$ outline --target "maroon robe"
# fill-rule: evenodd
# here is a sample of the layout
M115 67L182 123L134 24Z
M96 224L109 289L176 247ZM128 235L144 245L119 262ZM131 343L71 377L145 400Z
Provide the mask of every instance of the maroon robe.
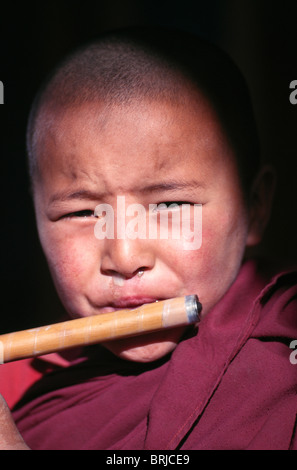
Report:
M99 346L88 348L86 357L73 362L69 367L57 369L36 382L18 404L13 413L17 425L27 444L33 449L173 450L210 449L297 449L296 415L297 411L297 364L290 360L293 352L291 342L297 339L297 270L279 274L270 279L269 273L261 274L255 261L248 261L243 266L235 282L214 309L202 319L197 334L190 334L178 346L171 356L152 364L137 364L118 359Z

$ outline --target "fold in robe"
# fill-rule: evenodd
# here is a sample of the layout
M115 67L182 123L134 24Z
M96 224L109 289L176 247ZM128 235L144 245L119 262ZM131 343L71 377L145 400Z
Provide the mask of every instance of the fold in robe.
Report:
M297 364L290 360L292 341L297 339L297 269L271 276L268 272L260 271L256 261L248 261L243 266L236 280L221 300L202 320L197 331L191 331L170 356L151 364L139 364L121 360L99 346L86 348L85 355L73 361L66 367L57 367L35 382L14 408L13 415L26 443L33 449L173 450L210 449L297 449L296 415L297 411Z

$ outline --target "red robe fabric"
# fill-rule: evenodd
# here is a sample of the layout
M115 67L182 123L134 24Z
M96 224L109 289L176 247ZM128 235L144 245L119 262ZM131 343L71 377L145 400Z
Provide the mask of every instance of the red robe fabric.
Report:
M189 335L178 346L171 356L153 364L136 364L114 358L109 352L96 346L88 349L86 357L75 360L67 367L57 368L36 382L15 407L13 414L19 429L28 445L33 449L173 450L210 449L261 449L278 450L297 449L296 417L297 413L297 365L290 361L292 350L289 345L297 338L297 270L279 274L270 279L269 273L260 273L255 261L248 261L243 266L235 282L214 309L202 319L197 333Z

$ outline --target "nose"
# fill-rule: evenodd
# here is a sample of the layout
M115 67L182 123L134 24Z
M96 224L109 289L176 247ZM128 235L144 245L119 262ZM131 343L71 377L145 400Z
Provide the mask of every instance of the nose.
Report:
M136 239L105 239L104 244L104 248L101 259L101 270L102 274L109 275L119 274L127 279L132 277L140 271L145 271L153 269L155 262L155 256L151 246L147 241Z

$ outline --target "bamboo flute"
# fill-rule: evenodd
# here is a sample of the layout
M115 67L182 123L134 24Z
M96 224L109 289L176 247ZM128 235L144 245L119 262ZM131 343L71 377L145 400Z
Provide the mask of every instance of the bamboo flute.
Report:
M30 357L34 357L60 351L78 346L84 346L109 341L116 339L134 336L169 328L188 325L199 322L202 307L196 295L189 295L183 297L179 297L147 304L131 309L115 310L117 311L67 321L31 329L0 335L0 364Z

